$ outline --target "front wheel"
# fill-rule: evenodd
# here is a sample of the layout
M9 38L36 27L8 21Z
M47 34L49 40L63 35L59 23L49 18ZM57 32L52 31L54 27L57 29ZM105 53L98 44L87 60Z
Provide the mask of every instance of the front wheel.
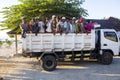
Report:
M41 65L41 68L47 71L52 71L56 69L57 63L55 56L50 55L46 55L43 57L42 58L40 61Z
M108 65L112 63L113 59L113 54L112 56L111 52L105 52L101 55L101 59L100 60L102 61L99 61L103 64Z

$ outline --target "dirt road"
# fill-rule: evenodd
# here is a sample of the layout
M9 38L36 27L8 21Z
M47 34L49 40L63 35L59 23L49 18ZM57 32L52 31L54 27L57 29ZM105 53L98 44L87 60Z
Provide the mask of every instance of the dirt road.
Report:
M39 68L39 64L37 60L38 59L30 58L19 57L16 57L12 58L0 58L0 77L3 77L4 79L5 80L120 80L120 57L115 57L113 63L110 65L103 65L96 62L87 62L65 63L58 63L57 69L56 70L51 72L43 71Z

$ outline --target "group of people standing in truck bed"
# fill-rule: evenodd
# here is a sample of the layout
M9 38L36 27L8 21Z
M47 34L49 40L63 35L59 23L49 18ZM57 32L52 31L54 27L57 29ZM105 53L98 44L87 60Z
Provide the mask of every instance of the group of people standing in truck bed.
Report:
M51 19L46 18L46 19L44 22L43 19L40 17L36 18L38 19L32 18L29 23L27 21L25 17L23 18L22 19L22 24L21 22L20 27L22 31L22 37L24 38L27 36L24 34L29 33L35 33L37 35L39 33L53 33L55 35L56 33L60 33L62 36L62 33L68 34L69 33L90 33L93 28L94 30L94 24L96 23L89 21L91 20L87 20L85 23L85 20L83 18L77 19L74 17L70 19L70 18L63 17L59 18L61 17L56 17L54 14Z

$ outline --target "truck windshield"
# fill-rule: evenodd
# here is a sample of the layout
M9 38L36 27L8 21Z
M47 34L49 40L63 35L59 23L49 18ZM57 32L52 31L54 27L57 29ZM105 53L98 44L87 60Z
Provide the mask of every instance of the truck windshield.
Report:
M113 41L118 42L117 36L115 32L104 32L104 37L109 40Z

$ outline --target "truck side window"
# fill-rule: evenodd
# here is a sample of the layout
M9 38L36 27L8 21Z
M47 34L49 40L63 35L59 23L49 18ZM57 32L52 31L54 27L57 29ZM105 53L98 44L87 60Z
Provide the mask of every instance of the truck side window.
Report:
M109 40L113 41L118 42L117 36L115 32L104 32L104 37Z

